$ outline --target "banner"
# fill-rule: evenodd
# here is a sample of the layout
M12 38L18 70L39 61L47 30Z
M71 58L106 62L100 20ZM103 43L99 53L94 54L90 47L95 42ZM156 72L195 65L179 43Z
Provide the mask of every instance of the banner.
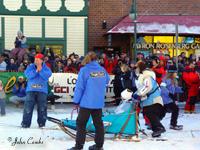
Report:
M53 73L49 80L49 84L52 86L53 86L52 92L56 95L62 96L63 97L59 99L55 102L72 102L72 99L74 95L74 91L78 75L73 73ZM3 83L5 92L6 92L7 97L11 96L12 94L12 88L16 82L18 77L20 76L24 76L23 73L19 72L0 72L0 79ZM110 81L108 86L106 90L106 101L112 101L114 100L113 95L114 97L113 86L112 82L113 84L114 75L110 75Z
M52 84L53 84L53 93L56 95L62 96L62 102L71 102L73 101L71 101L74 95L74 92L77 79L78 75L73 73L53 73L53 74L49 80L49 83ZM110 75L110 81L106 90L106 101L112 101L114 100L113 95L114 97L113 87L112 82L113 84L114 75ZM60 101L61 102L60 98L58 101Z
M7 97L11 96L12 94L12 88L16 82L18 77L20 76L24 76L22 72L0 72L0 79L3 83L4 89L5 92Z

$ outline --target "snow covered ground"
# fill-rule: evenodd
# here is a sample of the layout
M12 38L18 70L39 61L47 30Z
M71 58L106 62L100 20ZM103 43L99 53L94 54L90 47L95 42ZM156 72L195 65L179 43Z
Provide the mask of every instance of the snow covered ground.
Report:
M37 125L37 113L35 110L33 116L32 125L30 129L23 129L19 127L22 119L22 108L16 108L12 106L7 106L7 115L3 117L0 117L0 150L65 150L70 147L74 146L74 140L67 135L63 131L57 130L39 129ZM155 141L150 138L146 138L144 135L140 135L141 138L145 138L140 142L136 142L114 141L105 140L104 150L130 150L134 149L141 150L200 150L200 106L198 106L198 112L195 114L184 114L182 108L181 110L179 119L179 123L184 125L184 131L174 131L169 129L170 115L168 114L162 121L166 128L167 132L162 135L162 138L169 139L166 141ZM58 104L55 111L48 110L48 115L55 118L61 119L69 117L72 109L72 105L68 104ZM56 125L50 122L46 123L47 128L58 128ZM94 142L86 142L84 149L86 150ZM145 129L144 122L142 116L140 118L141 128ZM152 132L148 130L144 131L148 134ZM113 107L108 107L105 109L113 109ZM19 141L15 145L15 140Z

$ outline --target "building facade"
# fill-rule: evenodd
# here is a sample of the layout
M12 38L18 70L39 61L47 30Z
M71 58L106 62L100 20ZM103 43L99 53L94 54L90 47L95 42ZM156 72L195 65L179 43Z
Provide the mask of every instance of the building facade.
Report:
M131 5L134 0L120 0L113 2L113 0L106 0L102 1L96 0L90 0L89 3L89 49L92 50L98 49L101 50L105 49L107 47L112 47L116 49L120 49L121 51L132 52L134 34L131 33L127 34L120 33L114 34L107 34L111 29L118 25L118 23L128 16L131 9ZM189 1L185 0L164 0L166 1L158 0L136 0L137 16L143 16L147 15L152 16L178 16L180 15L185 16L189 15L190 16L198 16L200 13L200 0L193 0ZM163 36L162 34L154 38L153 34L144 38L153 43L163 41L163 43L167 43L175 42L175 35L167 35ZM192 34L191 37L195 37L194 41L199 41L199 33L195 34L197 35ZM106 28L103 29L102 22L105 20L107 24ZM195 51L187 51L189 55ZM171 50L171 55L173 55L175 50ZM181 37L179 41L185 38ZM141 35L144 37L146 34ZM191 35L185 35L188 37Z
M17 32L21 30L27 38L28 45L35 45L39 49L45 46L53 49L54 52L60 55L68 55L73 52L83 56L87 50L88 44L88 1L86 0L29 0L2 0L0 3L0 50L6 49L10 50L14 48L14 43Z
M102 0L89 0L88 24L89 28L88 30L89 32L88 36L89 46L89 50L99 49L107 47L109 44L108 38L106 34L108 30L112 28L115 25L124 17L129 13L132 2L132 0ZM115 38L111 41L116 41L116 42L112 44L112 46L125 48L129 46L129 39L126 35L121 37L112 37ZM106 23L106 28L103 28L103 24L104 20Z

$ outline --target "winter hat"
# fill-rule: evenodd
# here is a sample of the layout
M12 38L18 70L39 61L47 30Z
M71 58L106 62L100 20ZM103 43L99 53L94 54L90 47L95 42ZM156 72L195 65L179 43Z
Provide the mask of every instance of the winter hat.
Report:
M156 63L159 64L160 61L158 57L157 56L153 56L152 59L153 61L154 59Z
M81 62L84 58L84 56L81 56L79 59Z
M133 92L131 90L127 89L125 89L125 90L121 92L121 95L122 99L127 100L131 99L132 98Z
M23 76L19 76L18 79L24 79L24 77Z
M176 73L177 71L177 69L175 65L170 65L168 69L168 73Z
M137 63L133 60L129 63L131 64L135 64Z
M160 57L159 55L159 60L161 60L165 61L165 57L161 55Z
M35 55L35 58L43 59L44 57L44 55L40 53L39 53Z

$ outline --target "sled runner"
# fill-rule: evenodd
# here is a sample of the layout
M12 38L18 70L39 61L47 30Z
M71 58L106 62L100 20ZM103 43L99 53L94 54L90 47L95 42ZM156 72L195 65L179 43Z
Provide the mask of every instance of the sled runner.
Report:
M135 103L129 102L126 101L126 110L123 111L119 113L113 112L105 112L102 118L104 125L105 135L105 139L111 139L115 140L116 139L124 139L130 141L139 141L138 136L138 129L137 124L138 124L137 120L136 107L137 107ZM63 131L68 135L73 138L77 137L76 136L76 120L70 119L68 118L60 120L55 118L49 117L47 117L47 120L56 123L60 128ZM86 129L87 133L87 137L86 140L89 141L94 139L95 134L95 128L92 119L92 117L90 117L89 121L88 121Z

